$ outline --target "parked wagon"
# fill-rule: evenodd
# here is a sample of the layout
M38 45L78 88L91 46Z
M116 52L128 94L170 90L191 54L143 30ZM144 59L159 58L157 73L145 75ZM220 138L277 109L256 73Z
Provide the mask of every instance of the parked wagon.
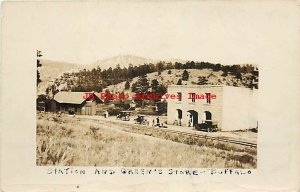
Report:
M195 124L195 129L199 131L214 132L218 131L219 130L218 127L217 122L211 121L206 121L206 122L199 124Z
M124 121L129 121L130 120L130 116L132 112L130 111L122 111L117 115L117 119L120 119Z
M136 124L138 124L149 125L149 121L147 119L146 120L144 115L137 115L139 116L135 119L134 120Z

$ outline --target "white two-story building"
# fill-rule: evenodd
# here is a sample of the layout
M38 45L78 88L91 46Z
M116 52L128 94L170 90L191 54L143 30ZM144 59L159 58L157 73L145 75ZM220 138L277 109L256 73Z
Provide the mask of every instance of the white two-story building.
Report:
M167 123L170 124L175 124L183 126L193 126L196 124L212 122L218 126L222 131L239 130L252 128L256 128L258 126L257 111L256 113L257 105L257 89L253 89L220 85L170 85L168 88L168 94L175 94L177 97L168 98Z

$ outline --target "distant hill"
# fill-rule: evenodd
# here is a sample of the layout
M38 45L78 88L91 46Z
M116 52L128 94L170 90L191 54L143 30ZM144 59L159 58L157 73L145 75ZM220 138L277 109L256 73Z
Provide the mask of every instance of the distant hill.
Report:
M148 58L131 55L119 55L110 58L98 60L95 62L88 65L85 65L84 68L89 69L97 68L98 66L102 69L107 69L110 67L115 68L118 64L121 68L126 67L128 67L130 63L131 64L134 66L142 65L143 64L156 63L160 61L176 63L174 62L186 62L185 60L177 59L160 60L156 59L150 59Z
M38 69L40 73L40 77L42 81L39 85L38 87L37 94L44 94L48 84L55 80L55 79L60 77L63 73L67 72L78 71L81 67L81 66L77 64L50 60L40 59L42 66L38 68Z

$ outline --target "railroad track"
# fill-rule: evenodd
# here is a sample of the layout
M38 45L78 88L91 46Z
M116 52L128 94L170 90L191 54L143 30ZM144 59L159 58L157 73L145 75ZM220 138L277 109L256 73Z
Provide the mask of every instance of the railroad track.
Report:
M131 124L123 123L115 121L103 120L94 119L85 117L84 119L92 120L92 121L108 125L110 126L114 124L120 125L123 128L127 128L131 130L144 131L144 133L156 131L160 131L166 133L174 134L178 134L180 136L184 136L192 138L209 140L232 144L237 145L250 147L255 148L257 148L257 144L245 141L235 139L235 138L226 137L214 136L203 135L194 133L172 130L165 128L150 127L145 125Z

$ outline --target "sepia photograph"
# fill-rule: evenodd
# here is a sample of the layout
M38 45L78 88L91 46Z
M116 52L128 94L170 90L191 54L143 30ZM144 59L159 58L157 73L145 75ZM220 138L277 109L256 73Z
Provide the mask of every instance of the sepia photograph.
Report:
M43 51L37 49L37 93L36 162L37 166L54 165L72 166L155 167L224 168L257 168L257 137L258 133L257 104L259 68L256 64L245 64L223 65L219 63L211 63L207 61L199 61L175 59L171 60L155 60L132 55L120 55L103 60L99 60L89 65L80 65L43 59Z
M73 20L69 21L70 26L61 29L67 36L59 37L54 34L50 37L64 39L59 45L44 45L37 48L36 141L36 166L57 165L69 166L156 167L225 168L257 168L257 138L259 126L256 110L259 84L259 63L250 62L254 59L237 59L239 63L232 63L221 57L228 57L221 48L220 54L214 54L214 50L206 50L204 45L228 43L228 47L237 44L225 39L221 42L215 42L216 35L209 38L209 31L214 32L216 26L208 21L205 17L220 19L218 13L200 18L193 18L192 23L181 23L179 29L175 20L167 20L171 15L179 16L175 9L164 17L159 19L159 15L166 7L161 4L151 4L153 9L160 9L156 15L149 11L141 13L139 9L133 14L126 14L123 9L130 11L136 8L143 8L144 3L133 3L128 6L113 3L104 5L118 11L115 15L110 11L100 13L81 26L80 30L85 31L84 27L92 27L92 31L85 32L81 35L65 33L68 28L72 28ZM73 38L80 43L74 47L65 44ZM237 35L244 36L229 28L225 29ZM207 29L194 24L201 22ZM188 40L184 40L187 35L192 35ZM135 19L134 16L139 16L144 19ZM181 50L184 44L187 51ZM107 17L103 21L102 15Z

